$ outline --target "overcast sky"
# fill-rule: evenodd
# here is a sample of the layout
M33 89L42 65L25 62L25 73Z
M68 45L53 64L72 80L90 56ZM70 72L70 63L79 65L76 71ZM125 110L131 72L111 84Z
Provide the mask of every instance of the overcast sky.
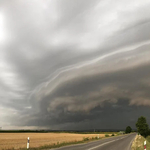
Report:
M61 129L91 129L95 128L110 129L124 128L128 125L134 128L138 117L144 115L150 125L150 28L150 0L75 0L0 0L0 126L7 129L14 128L38 128Z

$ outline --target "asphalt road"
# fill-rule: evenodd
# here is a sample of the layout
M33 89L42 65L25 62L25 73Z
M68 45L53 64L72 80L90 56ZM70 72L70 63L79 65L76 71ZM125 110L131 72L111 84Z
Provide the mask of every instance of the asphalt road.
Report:
M136 135L135 133L133 134L126 135L120 136L119 136L103 139L100 140L87 143L74 145L70 146L60 147L62 148L52 149L55 150L130 150L131 148L132 142L134 139Z

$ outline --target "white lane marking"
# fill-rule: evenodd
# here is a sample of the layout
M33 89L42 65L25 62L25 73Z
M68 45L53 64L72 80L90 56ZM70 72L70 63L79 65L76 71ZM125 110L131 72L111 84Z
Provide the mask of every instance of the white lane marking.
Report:
M115 141L120 140L124 138L126 137L121 138L117 139L116 139L102 144L91 148L87 150L93 150L94 149L102 146Z

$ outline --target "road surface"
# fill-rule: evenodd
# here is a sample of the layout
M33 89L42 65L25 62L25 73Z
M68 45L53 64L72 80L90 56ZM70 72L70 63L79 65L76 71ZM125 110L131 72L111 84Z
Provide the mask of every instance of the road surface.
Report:
M119 136L103 139L100 140L87 143L74 145L70 146L67 146L59 148L53 149L54 150L130 150L131 148L132 142L134 139L136 135L135 133L133 134L126 135L120 136Z

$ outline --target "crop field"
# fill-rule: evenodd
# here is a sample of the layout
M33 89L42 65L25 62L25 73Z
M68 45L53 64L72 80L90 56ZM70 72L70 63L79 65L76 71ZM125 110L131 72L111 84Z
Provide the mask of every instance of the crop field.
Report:
M37 147L47 145L51 145L55 143L55 144L65 142L69 142L82 141L84 137L85 138L89 137L90 138L95 137L98 135L96 134L83 134L65 133L0 133L0 149L10 149L14 148L17 149L22 148L26 148L27 142L27 138L30 137L30 147ZM100 138L105 137L105 134L99 134L99 136ZM110 133L109 135L111 135Z

